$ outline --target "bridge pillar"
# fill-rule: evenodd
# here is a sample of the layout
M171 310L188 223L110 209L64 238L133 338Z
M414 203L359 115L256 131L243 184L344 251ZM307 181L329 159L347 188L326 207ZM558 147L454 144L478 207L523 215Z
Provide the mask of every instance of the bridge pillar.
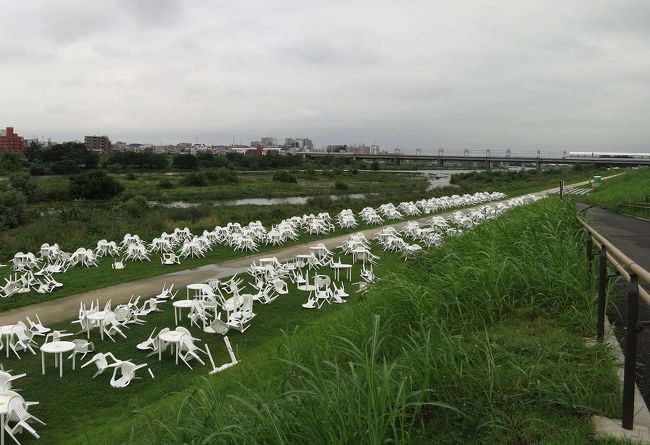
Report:
M439 167L444 168L445 166L445 159L444 161L441 157L438 161L438 163Z
M525 162L521 162L521 171L525 171Z
M541 166L542 165L540 160L537 160L536 163L536 168L539 172L542 169Z

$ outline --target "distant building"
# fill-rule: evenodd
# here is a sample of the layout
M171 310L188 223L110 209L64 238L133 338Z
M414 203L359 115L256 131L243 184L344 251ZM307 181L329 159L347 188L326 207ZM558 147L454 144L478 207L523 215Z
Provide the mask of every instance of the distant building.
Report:
M0 130L0 152L25 152L27 149L27 144L23 138L19 136L14 131L13 127L7 127L6 130Z
M328 145L325 147L325 151L329 153L343 153L348 152L348 145Z
M119 141L115 143L112 146L111 150L114 151L126 151L127 149L127 145L125 142Z
M355 154L370 154L371 152L371 147L364 144L360 144L362 145L353 145L348 148L348 152Z
M277 138L273 137L262 137L260 141L260 145L264 147L264 146L269 147L274 147L278 145L278 143Z
M106 136L85 136L84 141L87 150L94 152L110 152L112 146L110 139Z

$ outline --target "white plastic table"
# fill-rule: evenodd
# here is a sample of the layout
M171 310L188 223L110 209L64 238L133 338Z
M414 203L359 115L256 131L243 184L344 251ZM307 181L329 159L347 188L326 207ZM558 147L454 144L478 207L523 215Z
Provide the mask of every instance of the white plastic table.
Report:
M5 325L0 327L0 333L4 338L4 343L6 346L6 356L8 359L9 355L9 342L11 337L11 333L15 325L16 324L11 324L13 325Z
M189 309L192 305L192 300L186 299L188 300L177 300L173 302L175 322L176 325L178 325L179 321L182 317L182 309L185 308Z
M335 279L338 280L340 279L340 271L341 269L345 269L347 274L348 280L349 281L351 281L352 277L352 264L333 263L331 267L334 269Z
M211 287L207 284L203 283L193 283L195 284L191 284L187 285L187 298L189 301L190 297L190 290L194 290L195 292L194 291L195 296L199 294L203 289L207 287Z
M179 352L179 346L182 336L187 334L186 332L182 332L174 330L172 331L165 332L159 335L159 340L166 342L171 343L175 349L175 363L178 364ZM159 362L162 357L162 348L158 347L159 357Z
M91 322L99 322L100 334L102 342L104 338L104 322L106 314L106 311L96 311L86 315L86 319L87 337L90 338Z
M55 354L55 367L59 367L60 378L62 378L63 372L63 354L73 351L75 348L75 343L67 341L55 341L43 344L40 348L42 357L42 374L45 375L45 353L50 353ZM72 369L75 370L75 354L72 355Z
M8 407L10 399L15 396L5 395L0 395L0 427L2 430L0 436L0 445L4 445L4 438L5 426L6 416L8 413Z

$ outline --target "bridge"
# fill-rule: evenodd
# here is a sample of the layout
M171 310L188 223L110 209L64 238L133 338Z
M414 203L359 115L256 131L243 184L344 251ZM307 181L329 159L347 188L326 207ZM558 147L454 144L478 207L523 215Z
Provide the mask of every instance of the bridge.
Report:
M442 153L428 155L419 153L411 154L398 152L391 153L362 154L343 152L298 152L306 158L350 158L356 160L363 160L380 161L397 164L407 161L416 162L426 162L442 167L449 165L469 164L491 168L497 165L514 165L523 167L532 166L540 169L545 164L564 164L591 163L606 166L628 167L635 166L650 166L650 158L597 157L529 156L491 155L487 153L483 155L474 155L466 153L462 155L446 155Z

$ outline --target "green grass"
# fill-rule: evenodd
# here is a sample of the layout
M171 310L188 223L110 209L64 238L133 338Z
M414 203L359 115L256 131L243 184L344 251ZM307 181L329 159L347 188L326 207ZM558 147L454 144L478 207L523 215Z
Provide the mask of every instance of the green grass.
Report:
M608 180L604 181L602 185L594 190L591 194L580 196L579 200L620 213L624 213L648 218L650 215L650 169L644 168L642 169L625 171L624 175Z
M305 326L308 314L298 313L299 320L291 320L292 314L283 314L286 335L277 331L279 325L264 330L266 342L242 356L242 364L218 376L192 382L185 390L153 402L121 402L122 412L114 417L95 415L64 437L67 443L84 443L84 433L92 443L326 443L555 444L596 444L588 417L594 413L616 418L620 407L620 395L613 360L605 346L586 347L582 338L593 335L594 292L589 281L574 207L549 198L486 223L408 263L382 262L382 281L355 302L319 314L319 320ZM292 322L301 326L293 331Z
M108 371L91 381L92 376L96 370L95 365L79 370L79 356L76 371L71 371L71 361L66 360L63 379L59 378L51 355L46 355L46 376L41 375L41 355L22 354L20 361L13 355L8 358L1 356L4 367L18 373L26 372L27 376L19 381L17 386L26 400L38 400L40 404L33 412L49 425L37 429L42 436L40 443L89 443L100 443L101 435L94 431L114 422L127 424L133 416L133 411L162 401L175 404L181 403L177 394L198 386L211 368L192 362L193 371L180 362L176 366L172 355L165 353L161 362L156 356L148 357L134 347L146 339L154 328L174 327L174 317L171 303L163 303L164 311L144 317L145 325L133 325L125 331L127 339L116 338L115 344L106 337L102 342L98 330L91 331L91 338L98 352L111 352L120 359L131 359L135 363L148 363L156 378L152 381L146 371L141 374L143 378L135 381L127 388L119 390L110 387ZM317 322L328 314L341 310L342 305L325 306L322 310L305 310L301 306L307 299L307 293L298 290L290 284L290 292L267 305L255 304L254 310L257 315L244 334L232 330L228 335L242 365L208 379L215 381L223 380L224 376L231 386L236 384L238 372L233 372L241 367L263 373L266 366L272 367L274 363L265 364L269 359L269 353L276 350L283 337L282 332L290 332ZM186 320L180 323L191 330L192 334L208 344L217 365L227 362L229 358L221 336L205 334ZM74 333L79 330L78 326L66 322L49 326L55 329L64 329ZM386 259L378 271L385 270L400 259L393 255ZM355 287L346 282L346 288L351 295L349 304L354 305L358 297L354 292ZM360 265L353 268L353 277L358 277ZM181 289L177 298L184 298L185 289ZM76 337L86 338L84 332ZM342 257L343 262L352 258ZM93 357L91 352L85 359Z

